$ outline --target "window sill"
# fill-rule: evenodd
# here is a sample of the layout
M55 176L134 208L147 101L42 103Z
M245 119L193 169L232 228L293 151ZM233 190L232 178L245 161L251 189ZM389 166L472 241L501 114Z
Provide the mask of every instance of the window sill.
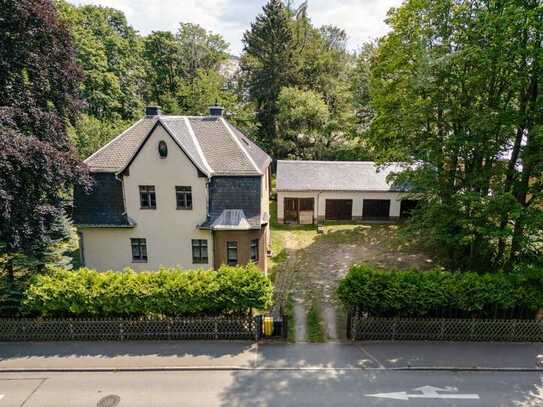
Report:
M209 263L208 261L196 262L192 261L194 262L191 264L198 265L208 265Z
M154 210L158 209L156 207L152 208L140 207L140 210Z
M134 260L134 259L130 262L133 263L148 263L148 260Z
M186 210L186 211L194 209L192 207L188 208L180 207L175 208L178 210Z

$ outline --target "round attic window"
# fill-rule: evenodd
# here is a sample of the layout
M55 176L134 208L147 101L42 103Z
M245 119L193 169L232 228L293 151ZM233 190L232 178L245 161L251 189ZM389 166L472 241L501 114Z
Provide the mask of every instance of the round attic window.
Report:
M168 154L168 149L167 145L165 141L161 140L158 145L158 151L161 158L166 158Z

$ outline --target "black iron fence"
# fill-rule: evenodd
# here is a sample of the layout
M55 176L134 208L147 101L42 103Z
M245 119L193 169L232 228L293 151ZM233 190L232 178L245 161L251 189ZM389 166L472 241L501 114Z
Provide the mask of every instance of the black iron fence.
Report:
M282 325L286 318L274 318L271 322L272 330L265 326L265 316L252 317L225 316L223 317L182 317L162 319L132 319L110 318L58 319L32 319L26 318L0 319L0 341L112 341L137 340L258 340L265 337L274 337L279 338L286 337L286 325Z
M389 318L371 317L350 314L347 326L347 336L353 340L416 340L439 341L496 341L519 342L543 342L543 321L518 319L459 319L437 318L430 319L416 318Z

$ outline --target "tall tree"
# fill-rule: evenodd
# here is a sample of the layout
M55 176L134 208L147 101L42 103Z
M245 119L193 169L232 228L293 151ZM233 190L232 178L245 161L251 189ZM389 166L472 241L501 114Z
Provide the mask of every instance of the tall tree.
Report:
M0 5L0 19L3 23L0 28L0 155L0 264L12 280L19 260L26 259L39 266L46 262L52 245L66 237L64 208L67 204L72 184L78 182L88 184L86 171L77 158L66 132L66 122L75 120L80 106L79 93L81 74L75 62L75 54L69 33L64 24L60 22L53 4L48 0L1 0Z
M81 96L86 103L84 112L101 120L123 120L132 119L140 115L143 107L142 101L144 86L144 66L142 62L142 44L141 39L134 29L128 25L125 15L120 11L112 8L90 5L76 7L62 0L57 0L56 4L62 19L68 26L73 36L76 53L76 60L83 70L85 75L81 90Z
M245 33L243 38L244 48L244 54L242 58L242 68L247 76L246 83L251 101L255 103L259 125L258 136L265 146L270 147L277 136L277 121L278 107L277 102L282 88L286 86L296 86L297 71L295 36L291 19L289 12L281 0L271 0L264 6L262 14L258 15L255 22L251 24L250 30Z
M374 147L380 152L383 161L404 161L417 164L399 178L424 192L425 208L414 217L411 230L445 252L453 265L468 268L487 268L489 264L511 268L514 263L542 249L543 212L535 208L542 202L541 186L543 151L540 85L542 74L542 4L538 1L411 0L395 11L389 19L394 30L381 41L373 59L370 86L374 113L371 134Z

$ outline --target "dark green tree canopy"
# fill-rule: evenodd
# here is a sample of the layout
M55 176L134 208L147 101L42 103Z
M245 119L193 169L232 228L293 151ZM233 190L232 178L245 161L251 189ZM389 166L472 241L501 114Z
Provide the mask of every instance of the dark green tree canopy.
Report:
M15 261L20 255L34 257L38 263L43 263L52 242L66 237L64 224L64 208L67 203L71 186L77 182L88 183L85 169L80 163L72 147L66 131L66 122L75 119L80 106L79 91L81 73L75 62L75 54L68 31L57 17L57 12L49 0L2 0L0 7L0 38L0 64L0 149L0 261L12 276Z

